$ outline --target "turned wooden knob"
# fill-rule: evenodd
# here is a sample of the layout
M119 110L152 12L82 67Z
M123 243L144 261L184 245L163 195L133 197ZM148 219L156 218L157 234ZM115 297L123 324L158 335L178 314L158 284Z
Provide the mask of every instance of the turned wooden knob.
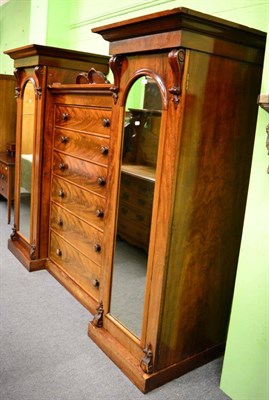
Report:
M103 118L103 122L102 120L103 124L104 127L109 127L110 125L110 119L106 118Z
M63 226L63 222L62 218L59 217L57 220L57 224L60 226Z
M108 154L108 149L109 151L108 147L104 146L101 146L100 151L101 154L106 155Z
M94 243L94 251L98 253L99 252L101 251L101 245L96 243L95 245Z
M61 143L67 143L68 141L68 137L66 136L61 136Z
M106 182L106 179L103 177L98 177L97 181L99 186L104 186Z
M100 283L98 279L93 279L92 281L92 285L97 288L99 288Z
M62 113L61 116L61 118L63 121L67 121L69 118L69 114L67 113Z
M96 212L96 216L99 218L103 218L104 216L104 211L101 209L97 209Z
M57 248L56 251L56 253L59 257L62 256L62 252L60 248Z
M63 189L60 189L59 192L59 197L63 198L65 194Z
M59 166L59 168L61 171L65 171L63 170L67 169L67 164L64 163L60 163Z

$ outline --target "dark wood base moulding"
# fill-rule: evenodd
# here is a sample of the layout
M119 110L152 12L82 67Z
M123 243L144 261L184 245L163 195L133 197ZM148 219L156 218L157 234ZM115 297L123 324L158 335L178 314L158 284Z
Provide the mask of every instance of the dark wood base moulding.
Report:
M22 264L29 272L33 272L45 269L45 267L46 259L38 259L32 260L29 255L29 247L26 246L22 241L18 240L12 241L14 240L9 239L8 242L8 248L12 253Z
M91 321L88 326L88 335L102 350L143 393L146 393L165 384L172 380L181 376L188 372L205 364L223 355L225 347L225 343L219 344L204 351L161 370L148 374L144 373L140 366L140 361L138 360L130 353L105 329L96 327L95 327Z

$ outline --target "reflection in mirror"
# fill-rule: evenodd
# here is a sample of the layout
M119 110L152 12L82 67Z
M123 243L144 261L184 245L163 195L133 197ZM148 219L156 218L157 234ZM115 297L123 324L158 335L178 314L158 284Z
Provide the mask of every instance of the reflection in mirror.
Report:
M31 209L32 176L33 147L34 139L35 106L35 92L34 87L31 81L28 81L25 87L23 95L22 116L21 148L20 157L21 157L20 186L20 193L19 232L30 242Z
M161 96L156 82L149 77L144 76L135 81L130 90L126 101L120 182L120 195L118 207L118 217L113 270L110 312L116 319L137 337L141 337L148 254L153 199L161 117Z

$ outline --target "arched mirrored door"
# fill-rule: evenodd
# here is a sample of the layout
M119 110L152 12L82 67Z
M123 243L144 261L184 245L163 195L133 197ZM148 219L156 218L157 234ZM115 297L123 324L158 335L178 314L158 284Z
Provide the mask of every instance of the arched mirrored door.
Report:
M34 137L35 123L35 109L36 107L35 90L33 83L29 79L24 88L22 106L21 136L20 157L20 173L19 184L20 188L19 193L19 233L30 243L31 213L32 183Z
M161 95L157 84L150 76L142 76L134 82L129 91L126 102L123 132L122 157L121 162L117 228L115 246L113 271L110 314L115 318L133 334L140 339L141 337L146 281L151 223L157 159L162 111Z

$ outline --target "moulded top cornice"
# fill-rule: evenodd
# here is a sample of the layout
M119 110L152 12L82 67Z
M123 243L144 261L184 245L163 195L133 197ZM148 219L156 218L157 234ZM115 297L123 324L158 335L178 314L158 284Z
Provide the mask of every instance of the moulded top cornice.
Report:
M255 29L232 22L213 16L182 7L146 15L92 29L92 32L100 34L106 40L110 42L120 41L137 37L141 37L168 32L187 31L197 33L215 38L245 45L249 47L260 48L264 49L265 45L266 33Z
M107 56L91 53L74 50L65 49L54 47L35 44L31 44L24 46L3 52L8 55L15 60L28 57L37 56L44 56L58 58L73 59L81 61L106 63L109 57Z

